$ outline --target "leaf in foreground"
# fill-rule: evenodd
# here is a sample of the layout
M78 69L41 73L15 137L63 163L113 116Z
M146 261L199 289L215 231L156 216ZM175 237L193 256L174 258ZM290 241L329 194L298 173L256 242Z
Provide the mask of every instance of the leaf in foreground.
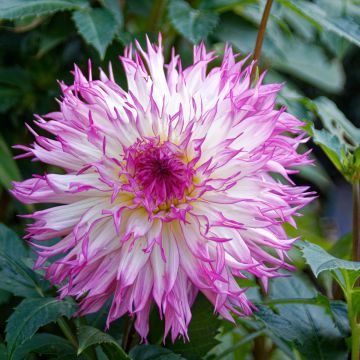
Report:
M173 25L176 29L180 33L194 43L198 42L199 40L204 39L213 31L216 26L218 22L218 15L215 13L210 11L197 9L192 8L186 1L180 0L172 0L169 4L169 14L170 20Z
M0 19L7 19L11 20L31 16L37 16L50 14L58 11L71 10L88 7L88 2L85 0L10 0L12 1L4 0L0 0Z
M302 242L297 242L296 244L300 249L306 261L310 267L312 271L316 277L323 271L330 271L340 269L355 271L359 271L359 277L360 275L360 262L356 262L345 260L340 259L333 256L328 253L323 249L319 246L305 241Z
M73 19L79 32L86 42L94 47L98 52L102 60L104 58L106 50L114 38L118 26L113 14L110 10L103 8L97 8L82 11L82 9L73 13Z
M32 337L39 328L58 319L59 317L63 316L70 317L76 309L75 303L68 300L60 300L53 298L37 298L33 299L26 299L21 302L7 321L6 330L6 340L8 348L9 360L13 359L14 352L19 346Z
M101 345L105 353L109 359L120 360L131 360L113 337L93 327L89 326L81 326L78 330L78 336L79 342L78 355L85 351L89 347L95 345Z
M214 314L212 305L201 293L197 298L192 308L192 318L188 330L188 334L190 341L185 343L181 340L177 340L174 344L170 344L169 338L167 341L167 347L182 355L187 359L192 360L203 358L209 351L219 344L219 341L215 338L219 331L222 322Z
M131 350L130 355L132 359L137 360L186 360L178 354L173 353L172 351L166 348L160 346L154 345L138 345Z
M347 360L348 352L344 337L342 333L333 321L333 317L328 313L328 309L320 303L316 305L308 304L304 304L299 300L299 303L279 304L275 305L277 315L288 321L288 330L289 334L296 334L294 341L298 350L308 359ZM302 277L294 275L294 276L274 279L272 283L270 298L277 299L311 299L316 298L317 293L309 281ZM346 321L346 318L341 320ZM282 332L286 331L283 328Z
M16 349L13 356L13 360L21 360L25 359L27 354L31 353L35 353L45 355L66 355L64 354L72 355L75 360L76 355L74 347L65 339L61 337L52 334L44 333L40 333L34 335L34 336Z

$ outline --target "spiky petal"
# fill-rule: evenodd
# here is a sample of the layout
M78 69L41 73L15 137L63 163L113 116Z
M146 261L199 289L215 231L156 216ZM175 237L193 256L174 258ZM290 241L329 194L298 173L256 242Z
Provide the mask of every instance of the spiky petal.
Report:
M263 74L253 87L250 78L254 63L244 67L247 58L237 62L230 47L226 47L222 64L207 72L208 63L214 59L214 53L207 53L203 44L194 48L194 64L183 70L179 57L174 53L169 65L164 65L160 36L158 46L148 43L146 52L137 44L137 51L128 48L121 59L127 76L128 91L116 84L110 71L110 78L101 71L100 80L87 79L76 66L74 71L75 81L69 86L61 83L63 95L60 101L60 111L37 117L36 125L55 136L51 139L34 133L36 142L30 147L20 146L26 153L45 163L63 168L66 174L49 174L14 183L13 194L24 203L57 203L61 205L30 214L35 221L28 229L28 235L39 254L36 267L46 267L46 276L55 284L62 284L60 295L80 298L80 314L96 312L112 297L107 324L127 313L136 316L135 328L144 340L148 335L150 306L155 302L165 322L165 337L170 330L173 341L180 333L185 339L191 316L191 307L199 290L213 303L216 311L231 322L233 314L250 315L253 307L236 280L252 273L266 285L269 278L277 276L280 268L292 268L285 261L294 240L288 238L281 225L286 222L294 225L293 215L313 198L306 188L297 186L289 178L294 166L310 163L306 154L298 154L297 147L306 140L300 128L301 122L281 108L274 107L280 84L263 84ZM54 245L46 245L46 241L55 237L63 238ZM270 174L278 174L284 181L275 180ZM49 266L44 262L56 256Z

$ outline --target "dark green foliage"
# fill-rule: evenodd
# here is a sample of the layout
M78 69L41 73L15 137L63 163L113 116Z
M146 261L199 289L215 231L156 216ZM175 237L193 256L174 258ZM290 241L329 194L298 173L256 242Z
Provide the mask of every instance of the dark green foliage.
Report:
M62 316L70 317L76 311L76 306L73 301L65 300L60 300L53 298L39 298L33 299L29 298L22 301L7 321L6 332L6 339L9 357L9 359L13 359L15 350L27 340L31 338L39 328L56 320Z
M116 340L109 335L93 327L87 326L82 326L78 328L78 337L79 341L78 354L82 353L89 347L95 345L101 345L105 353L109 359L120 360L130 360L130 359L116 341Z
M35 334L35 335L25 342L15 350L13 357L14 360L21 360L25 358L27 354L32 353L55 356L60 356L67 355L71 356L76 357L76 353L74 348L68 341L63 338L55 335L44 333Z
M180 360L185 359L179 355L174 353L170 350L163 347L158 346L154 345L138 345L132 349L129 355L135 360Z
M74 299L58 300L56 288L43 279L43 272L33 270L35 256L25 241L21 240L27 221L15 215L39 210L41 206L21 205L8 192L12 182L36 174L59 171L38 163L13 159L19 152L10 148L14 144L30 144L34 138L25 130L25 123L32 125L33 113L45 114L58 108L54 98L61 96L56 79L71 83L71 71L75 62L86 74L88 58L92 61L95 79L99 65L105 70L111 60L116 81L123 87L127 86L118 58L129 43L135 39L145 46L145 33L154 41L160 31L163 36L165 62L169 62L172 46L180 54L184 67L192 62L192 45L203 40L208 48L221 54L225 43L231 43L241 58L253 51L265 2L259 0L0 0L0 223L0 245L0 360L118 360L196 360L252 360L260 346L264 360L307 359L339 360L348 358L353 340L357 335L354 321L360 314L360 263L351 261L351 233L342 237L324 225L323 216L333 212L327 206L327 192L333 192L340 176L349 182L360 181L360 105L358 89L360 49L360 12L357 0L278 0L273 2L259 64L260 72L269 69L266 81L286 84L278 97L278 106L286 106L289 112L307 122L305 129L312 138L317 167L307 168L295 181L309 183L319 190L320 199L298 219L298 230L287 224L284 228L290 237L302 237L305 242L298 242L298 250L291 252L300 274L270 280L270 293L262 294L255 279L239 280L240 287L250 287L247 293L257 307L253 317L241 318L234 315L236 325L226 322L213 312L213 305L200 293L192 308L192 319L188 332L190 343L179 339L173 344L169 335L162 344L164 325L155 306L151 312L149 344L141 344L132 327L132 319L125 317L112 323L110 329L104 332L109 303L97 313L73 318L77 305ZM128 335L128 344L122 345ZM128 355L123 348L130 349Z
M193 313L192 319L188 331L188 335L191 340L192 341L184 343L184 341L179 339L173 344L168 344L169 348L182 355L187 359L191 360L200 359L207 354L210 350L216 346L219 342L216 338L221 322L218 317L215 316L213 312L213 305L202 295L198 295L197 299L192 307Z

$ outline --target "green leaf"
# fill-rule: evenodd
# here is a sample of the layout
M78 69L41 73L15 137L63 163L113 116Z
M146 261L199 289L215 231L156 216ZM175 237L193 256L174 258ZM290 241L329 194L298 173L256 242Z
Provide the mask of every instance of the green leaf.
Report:
M23 262L29 255L28 250L21 239L11 230L4 225L0 223L0 289L2 289L10 292L17 296L26 297L37 297L42 295L42 283L46 289L46 283L39 279L38 275Z
M294 276L274 279L271 284L271 288L270 297L285 300L291 298L300 299L299 304L295 303L283 304L275 304L277 314L288 321L296 335L294 341L297 348L304 356L307 359L338 360L347 359L347 346L342 334L321 302L317 305L302 304L301 299L307 299L316 298L316 291L311 284L302 277L293 275Z
M256 318L260 319L268 329L269 329L277 336L285 340L291 341L296 339L297 335L296 331L292 326L289 320L286 319L279 315L274 313L271 309L265 306L261 305L256 305L257 309L255 313Z
M7 19L11 20L31 16L37 16L51 14L59 11L70 10L75 10L88 7L88 0L14 0L10 1L4 0L0 0L0 19Z
M9 301L11 297L11 293L5 290L1 289L0 290L0 305L5 304Z
M314 142L320 146L325 153L335 166L341 173L342 169L342 165L344 160L342 148L341 144L338 137L329 133L326 129L318 130L312 127L312 137Z
M7 253L5 254L12 258L20 259L24 258L28 256L28 250L23 241L19 238L15 232L0 222L0 253Z
M328 92L337 92L343 89L345 79L341 63L337 60L329 60L321 47L316 44L309 43L297 36L284 33L272 19L269 19L269 25L272 24L267 30L262 49L262 57L268 60L272 68L300 79ZM214 35L221 41L232 43L242 54L247 54L253 51L257 35L258 29L244 21L238 16L231 14L224 14L221 18L221 24ZM253 5L245 8L249 11L246 16L257 24L262 12L258 6ZM255 13L258 19L254 19ZM252 9L251 15L249 9ZM243 12L241 16L245 16Z
M352 42L358 46L360 46L360 26L355 20L348 16L334 16L326 12L326 7L321 7L312 2L301 0L279 0L279 2L305 18L313 24L325 30L333 32L342 37Z
M192 42L196 43L202 39L204 39L213 31L217 24L219 19L217 14L211 11L196 9L192 8L185 0L171 0L169 4L169 17L171 22L178 32L183 35Z
M174 344L168 344L167 347L184 356L185 358L190 360L203 358L211 349L218 345L219 341L215 338L218 333L221 322L213 313L213 306L204 296L200 294L192 308L192 317L188 331L188 335L191 341L185 343L181 340L177 340Z
M98 52L102 60L104 58L107 47L112 41L116 33L117 27L117 22L112 12L105 8L97 8L93 9L76 11L73 14L73 19L79 32L86 42L94 47Z
M68 341L61 337L51 334L44 333L40 333L34 335L31 339L27 341L16 349L13 356L13 360L21 360L25 359L27 354L31 352L40 354L49 355L62 355L66 354L71 355L75 360L76 356L75 349Z
M315 105L315 110L322 122L324 126L330 133L338 138L341 145L345 146L347 149L354 150L359 146L360 142L360 129L354 126L351 121L346 118L344 114L340 111L334 102L329 99L325 97L320 97L312 101L312 105Z
M352 233L348 233L343 236L337 241L334 244L329 251L330 254L338 258L349 260L351 259L352 247Z
M109 359L120 360L131 360L114 338L107 334L93 327L89 326L81 326L78 330L78 336L79 342L78 355L85 351L89 347L95 345L101 345L105 353Z
M184 359L184 358L168 349L160 346L154 345L138 345L131 350L129 354L133 360L180 360Z
M319 209L317 204L313 203L308 206L300 211L301 215L297 220L297 228L295 228L289 224L284 224L284 228L289 236L293 238L299 237L308 239L313 243L326 247L330 248L330 245L326 238L322 224L320 220Z
M13 107L20 101L21 97L21 92L19 89L0 86L0 98L2 99L0 103L0 113L4 113Z
M120 29L122 27L123 23L123 17L122 10L120 6L120 4L118 0L100 0L104 7L108 9L111 12L115 19L117 24L118 29Z
M312 271L317 278L322 271L331 271L340 269L344 269L353 271L358 272L358 276L360 276L360 262L356 262L345 260L340 259L333 256L328 253L323 249L319 246L305 241L297 241L296 245L301 251L306 261L309 265Z
M0 151L1 155L0 160L0 182L4 187L6 189L10 189L12 181L20 181L21 177L19 170L9 150L7 145L4 140L0 133ZM1 95L1 87L0 89L0 97ZM0 110L1 112L1 107Z
M56 320L62 316L70 317L76 309L76 306L74 302L67 300L60 300L53 298L36 298L32 299L26 299L21 302L9 318L6 327L6 341L8 346L9 360L13 359L15 350L26 341L32 337L39 328Z
M0 344L0 360L6 360L8 359L7 354L7 350L5 344L1 343Z
M330 313L333 319L335 324L339 330L343 335L346 338L350 336L351 336L351 328L349 324L347 304L341 301L329 301L330 307Z
M360 289L358 288L354 290L352 290L351 297L352 295L353 309L355 314L360 313Z
M14 107L15 105L19 104L27 92L31 92L31 80L29 74L23 69L19 67L0 67L0 96L1 100L0 105L0 113L3 113ZM2 143L4 141L1 139ZM0 180L2 177L0 175Z

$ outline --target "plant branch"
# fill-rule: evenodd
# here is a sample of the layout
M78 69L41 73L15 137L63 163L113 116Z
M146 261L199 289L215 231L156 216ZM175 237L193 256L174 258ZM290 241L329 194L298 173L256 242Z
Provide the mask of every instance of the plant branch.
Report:
M263 335L265 329L263 328L255 332L249 334L243 337L241 340L231 347L227 349L221 353L216 357L216 360L218 360L222 359L228 355L233 353L236 350L245 344L253 340L262 335Z
M266 3L258 31L256 42L253 55L253 59L257 61L260 57L263 42L266 29L267 22L269 17L272 4L273 0L267 0Z
M151 13L149 17L149 21L148 23L149 29L153 30L154 31L158 30L160 21L162 17L165 7L165 0L154 0L153 5Z
M65 336L74 347L76 349L78 348L78 344L77 339L73 333L71 329L63 317L62 317L57 320L57 323L61 329Z
M360 261L360 194L359 183L360 182L356 181L353 184L353 243L352 260L355 261Z

